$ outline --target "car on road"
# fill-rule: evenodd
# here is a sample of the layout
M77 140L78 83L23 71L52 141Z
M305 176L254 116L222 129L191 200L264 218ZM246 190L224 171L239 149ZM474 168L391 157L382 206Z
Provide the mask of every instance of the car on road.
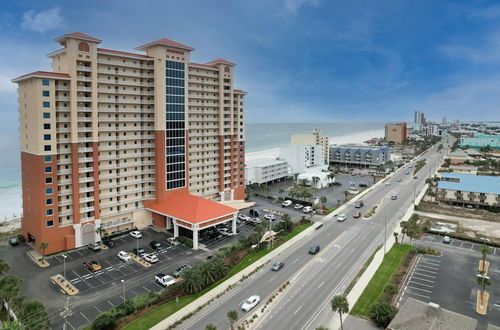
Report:
M192 268L192 266L188 264L184 264L182 265L171 275L175 278L179 278L182 272L187 269Z
M253 308L260 302L260 296L256 295L254 295L250 297L242 304L241 309L246 312L250 311Z
M117 245L115 241L111 239L104 239L103 242L103 244L109 248L116 247Z
M365 188L368 187L368 184L364 183L359 183L358 186L361 187Z
M88 244L87 246L90 251L96 252L100 250L101 248L100 249L100 244L96 242L94 243Z
M124 251L120 251L117 255L118 259L119 259L124 262L127 262L131 260L131 258L129 254L130 253L128 253Z
M392 194L391 196L391 200L396 200L397 198L397 194Z
M133 238L138 239L142 237L142 233L139 231L134 230L136 231L132 231L128 234Z
M343 213L343 214L338 215L337 217L337 221L342 222L346 220L347 219L346 214Z
M313 208L310 206L306 206L303 208L303 212L305 213L309 213L313 211Z
M401 182L402 180L403 179L399 178L398 177L397 182Z
M447 243L447 244L451 243L451 238L448 236L444 236L442 240L443 243Z
M152 254L145 254L142 258L151 264L157 263L159 260L157 256L158 255Z
M292 201L290 200L286 200L282 203L282 207L288 207L292 205Z
M176 282L174 278L171 277L173 276L162 274L164 273L160 273L155 275L155 282L165 287L171 286L172 285Z
M355 195L359 193L359 190L355 189L350 189L349 188L348 193L351 194Z
M355 218L360 218L361 217L361 213L362 212L358 211L352 216Z
M90 271L94 272L98 271L102 269L102 267L97 261L93 260L89 261L84 262L85 267Z
M150 247L156 251L160 251L164 249L164 245L159 242L155 240L154 240L150 242Z
M244 214L241 213L238 215L238 219L243 221L247 221L249 218L250 217Z
M283 261L279 260L281 261L276 261L273 265L271 269L271 270L276 271L280 270L284 265L284 261Z
M320 246L318 245L313 245L315 246L311 246L308 253L312 255L314 255L320 251Z
M405 171L405 175L409 175L409 174L408 170L406 173Z
M177 238L171 237L170 237L166 239L166 242L170 244L172 246L176 246L180 244L176 239Z
M140 247L138 249L136 248L133 249L133 253L136 255L140 257L142 257L146 254L146 250L145 252L144 248Z
M413 179L417 179L418 177L417 176L413 176Z
M386 187L387 186L390 186L392 184L389 182L385 182Z
M13 247L16 246L20 245L19 244L19 240L16 238L12 238L8 240L9 245Z
M304 208L303 207L303 205L301 204L294 204L293 208L297 210Z
M270 221L274 221L276 218L276 216L272 214L268 214L264 215L264 218Z
M360 200L356 202L355 207L356 208L360 208L364 206L364 204L362 200Z

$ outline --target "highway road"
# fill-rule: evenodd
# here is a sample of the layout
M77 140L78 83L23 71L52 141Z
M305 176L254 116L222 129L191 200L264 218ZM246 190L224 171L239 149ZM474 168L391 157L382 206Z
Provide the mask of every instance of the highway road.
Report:
M327 324L333 316L329 304L331 297L342 292L355 276L365 262L384 241L384 236L392 235L393 229L399 222L425 184L425 179L434 173L446 152L446 143L442 151L437 153L437 145L411 162L412 168L407 165L395 172L393 176L386 180L389 184L382 183L377 185L362 198L365 205L360 211L364 214L378 203L377 213L370 219L356 219L352 216L359 210L354 207L354 203L350 202L342 213L347 215L346 222L337 222L333 215L326 216L320 221L325 224L321 228L311 232L308 236L273 260L283 260L286 264L280 271L274 272L270 270L271 265L265 267L181 324L175 329L205 329L207 324L214 324L220 329L229 328L227 314L228 310L238 310L239 320L249 315L239 308L245 299L256 294L264 300L289 279L294 279L286 291L257 322L257 327L261 329L313 329L318 326ZM413 179L413 169L417 161L425 158L428 162L417 174L418 179ZM313 256L308 254L309 247L315 244L321 245L321 251ZM398 194L395 201L389 197L393 194ZM388 225L384 232L384 221ZM258 305L256 311L262 306Z

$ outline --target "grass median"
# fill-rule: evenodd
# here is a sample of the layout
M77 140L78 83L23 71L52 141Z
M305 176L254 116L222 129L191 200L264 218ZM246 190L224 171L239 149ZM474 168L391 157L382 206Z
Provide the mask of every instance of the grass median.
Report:
M164 319L175 313L181 309L205 294L225 281L263 257L273 250L280 246L276 246L271 249L267 249L252 253L246 256L221 279L197 294L179 297L178 303L174 300L167 302L138 317L122 327L122 329L131 330L143 330L148 329L157 324ZM312 224L304 224L294 228L293 231L284 237L284 241L288 241L295 236L309 227Z
M385 256L381 264L363 292L359 298L351 311L351 314L359 316L369 317L370 309L373 304L379 301L383 294L385 288L399 267L407 253L413 248L409 245L394 244L390 251Z

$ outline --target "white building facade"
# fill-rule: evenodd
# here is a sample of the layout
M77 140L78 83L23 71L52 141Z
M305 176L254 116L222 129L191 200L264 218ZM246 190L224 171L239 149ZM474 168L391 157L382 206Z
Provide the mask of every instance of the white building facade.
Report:
M325 160L322 145L314 145L294 144L290 144L288 147L280 148L280 159L283 159L287 161L292 173L299 173L310 172L319 169L324 168L326 169L328 165L325 165Z
M282 159L264 158L249 160L246 161L246 183L250 184L254 183L261 184L278 181L286 178L290 175L287 161Z

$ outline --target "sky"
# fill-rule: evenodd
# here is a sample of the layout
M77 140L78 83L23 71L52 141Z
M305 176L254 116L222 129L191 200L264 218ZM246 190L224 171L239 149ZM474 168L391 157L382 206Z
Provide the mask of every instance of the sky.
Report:
M140 45L165 37L178 41L196 48L192 55L192 61L203 63L222 57L236 63L236 87L247 91L247 122L411 121L415 110L424 111L428 119L440 121L443 116L465 120L500 120L500 5L494 1L374 0L331 1L325 0L267 0L237 1L232 0L134 1L125 0L77 1L26 1L3 0L0 10L0 132L0 150L17 153L17 129L18 125L16 85L11 82L12 78L37 70L50 70L50 61L45 55L61 47L52 40L66 33L78 31L102 39L101 47L129 51Z

